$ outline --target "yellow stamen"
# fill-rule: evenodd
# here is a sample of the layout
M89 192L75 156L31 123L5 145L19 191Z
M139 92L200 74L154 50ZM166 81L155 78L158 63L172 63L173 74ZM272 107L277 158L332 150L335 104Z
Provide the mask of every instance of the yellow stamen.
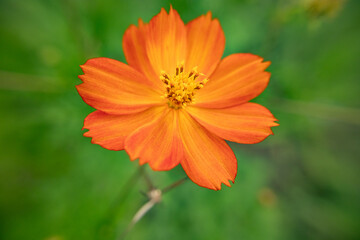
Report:
M198 72L196 67L189 72L184 72L184 67L182 63L175 69L175 75L171 77L164 71L161 72L160 78L165 85L166 92L163 96L168 99L168 106L176 109L183 108L188 105L194 102L194 96L196 91L201 89L205 85L208 80L207 78L200 80L196 80L200 75L205 76Z

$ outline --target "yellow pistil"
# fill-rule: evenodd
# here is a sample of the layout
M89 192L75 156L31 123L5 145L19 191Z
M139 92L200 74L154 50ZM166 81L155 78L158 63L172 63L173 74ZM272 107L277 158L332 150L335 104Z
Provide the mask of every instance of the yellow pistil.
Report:
M184 67L182 63L180 66L176 67L176 71L174 76L172 77L163 71L161 73L160 78L166 86L166 92L163 96L168 99L168 103L169 107L177 109L182 108L194 102L194 96L196 91L201 89L205 85L208 80L207 78L200 80L196 80L200 75L204 75L197 71L197 67L193 68L190 72L184 72Z

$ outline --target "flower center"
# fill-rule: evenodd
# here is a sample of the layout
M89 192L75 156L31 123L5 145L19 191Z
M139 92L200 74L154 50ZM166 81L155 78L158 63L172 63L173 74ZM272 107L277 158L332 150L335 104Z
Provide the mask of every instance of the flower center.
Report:
M204 76L197 71L197 67L193 68L190 72L184 72L183 63L176 68L175 75L171 77L163 71L161 73L160 78L166 86L166 92L163 96L168 99L168 103L169 107L177 109L182 108L194 102L194 96L196 91L201 89L208 80L207 78L200 80L196 80L200 75Z

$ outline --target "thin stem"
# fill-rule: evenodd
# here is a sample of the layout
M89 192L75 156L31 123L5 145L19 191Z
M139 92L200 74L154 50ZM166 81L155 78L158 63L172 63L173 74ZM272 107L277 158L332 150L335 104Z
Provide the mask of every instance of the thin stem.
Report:
M151 179L147 173L145 168L143 166L140 170L140 174L144 177L146 183L149 191L153 190L154 188L155 190L155 187Z
M138 222L145 216L147 212L153 208L156 204L161 202L163 194L164 194L177 187L184 183L188 178L189 177L186 177L175 182L166 187L162 190L154 188L154 186L152 183L151 179L147 175L149 181L148 182L148 186L152 188L147 194L149 201L142 205L138 211L136 212L131 221L125 230L120 236L117 240L123 240L135 225ZM144 169L141 173L145 173Z
M189 177L184 177L184 178L177 181L162 189L164 190L162 190L163 194L164 194L184 183L188 178Z
M140 219L144 217L147 212L152 208L154 207L154 205L160 202L161 202L162 194L161 190L157 189L152 189L148 194L148 196L150 200L143 205L136 213L129 224L126 229L120 236L118 239L119 240L125 239L126 236Z
M139 179L139 176L143 167L144 166L139 166L124 185L124 186L119 194L109 208L105 214L102 220L98 224L96 229L97 233L97 237L100 238L102 230L106 228L106 226L111 225L112 221L114 220L115 216L119 209L123 204L126 199L129 195L129 193L133 190L135 185Z

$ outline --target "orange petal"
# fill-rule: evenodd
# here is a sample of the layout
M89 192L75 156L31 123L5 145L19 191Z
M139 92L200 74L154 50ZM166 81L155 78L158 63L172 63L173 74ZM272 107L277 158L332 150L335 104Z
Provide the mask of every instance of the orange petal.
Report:
M97 144L107 149L112 150L124 150L124 142L127 136L131 134L135 130L140 127L146 124L161 114L162 111L164 111L165 106L163 107L155 107L139 113L126 115L112 115L102 112L98 110L90 114L85 118L84 125L83 129L88 129L89 131L84 133L84 136L92 138L92 143Z
M200 186L216 190L221 189L221 182L230 187L229 180L234 181L237 171L237 161L231 149L225 141L214 135L205 129L193 119L187 113L179 114L180 131L184 147L184 151L185 157L182 159L181 164L183 168L191 180Z
M143 111L148 108L156 105L160 105L164 100L161 99L161 93L156 92L152 89L149 86L147 78L137 71L125 64L118 61L107 58L95 58L89 60L83 65L81 66L84 73L85 74L78 77L84 82L76 87L78 92L86 103L95 108L110 114L129 114Z
M220 137L227 140L240 143L251 144L257 143L263 140L271 134L272 134L271 127L279 125L273 121L277 121L268 109L256 103L247 103L237 106L221 109L211 109L192 107L187 108L188 112L203 126L210 131Z
M140 128L131 134L125 141L125 149L132 160L139 158L139 164L149 163L151 168L158 171L169 170L175 167L183 157L181 140L178 134L178 111L168 108L161 117L158 117L148 124Z
M151 64L146 51L146 40L148 28L147 24L144 24L140 18L139 20L139 27L134 26L136 25L131 25L126 31L123 38L123 48L126 59L129 65L141 72L150 80L155 88L159 89L163 89L163 85L161 81L159 81L159 73L155 73L155 72Z
M218 64L222 56L224 50L225 44L225 39L223 31L218 20L213 18L213 21L210 12L205 15L199 17L193 20L186 25L187 35L187 48L188 50L186 62L186 67L190 69L198 65L198 71L208 76L212 73Z
M159 76L162 70L171 75L175 73L176 66L185 61L186 55L186 28L177 11L171 8L168 15L164 9L161 9L161 12L153 18L151 20L148 25L148 30L145 41L147 53L150 63L151 63L156 75Z
M234 54L227 57L221 61L218 67L211 76L207 84L196 95L196 105L200 107L217 108L224 108L241 104L242 103L247 102L260 94L266 87L269 81L270 73L263 71L269 66L270 62L261 62L264 60L260 57L252 54Z

